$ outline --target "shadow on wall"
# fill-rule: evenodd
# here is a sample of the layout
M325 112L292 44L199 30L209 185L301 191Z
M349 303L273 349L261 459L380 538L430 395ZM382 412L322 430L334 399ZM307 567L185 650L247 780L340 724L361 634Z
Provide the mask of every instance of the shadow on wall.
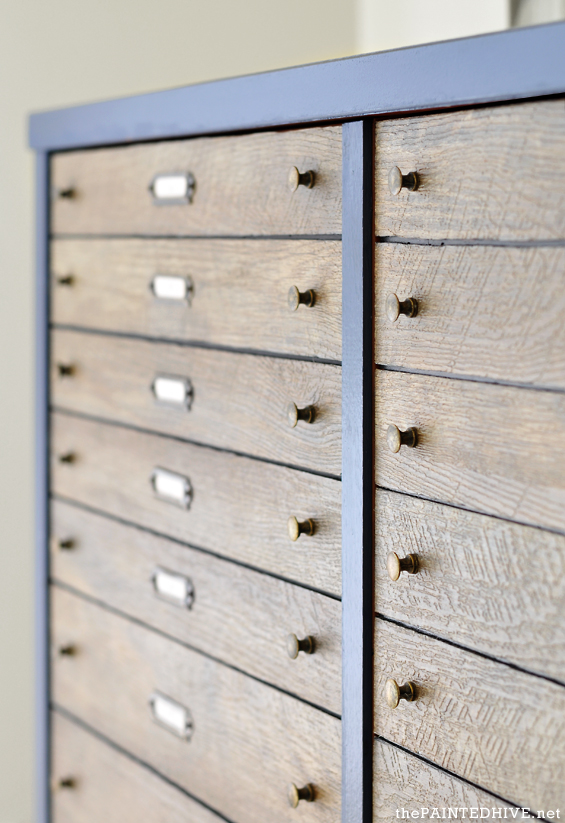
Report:
M511 26L516 27L532 25L557 21L565 19L565 0L511 0Z

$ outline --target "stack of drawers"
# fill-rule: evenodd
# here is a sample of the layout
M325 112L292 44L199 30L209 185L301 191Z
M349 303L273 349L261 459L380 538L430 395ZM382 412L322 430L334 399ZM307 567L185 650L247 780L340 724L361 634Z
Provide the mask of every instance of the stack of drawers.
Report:
M376 575L374 817L385 822L402 817L454 817L446 810L459 807L458 816L485 817L512 819L520 806L552 819L565 803L565 652L563 628L565 597L565 339L563 278L565 273L565 109L563 99L387 121L377 124L376 149L376 449Z
M341 130L329 128L167 142L56 154L52 163L51 507L53 800L55 823L128 820L257 823L299 820L326 823L340 819L341 612Z

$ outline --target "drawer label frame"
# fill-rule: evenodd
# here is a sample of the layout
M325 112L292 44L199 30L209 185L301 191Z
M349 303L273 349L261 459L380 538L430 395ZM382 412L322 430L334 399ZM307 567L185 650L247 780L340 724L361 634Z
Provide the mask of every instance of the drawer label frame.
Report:
M191 740L194 730L194 724L191 712L184 706L177 701L157 690L155 690L150 696L148 701L154 722L179 738L188 742Z
M156 273L151 280L149 287L155 299L176 302L184 302L191 305L194 288L194 284L191 276L160 274L162 273Z
M167 407L178 408L190 411L194 397L194 389L191 380L186 377L162 373L156 375L151 384L150 388L156 402Z
M196 181L194 175L190 172L185 171L181 172L163 172L155 174L148 187L152 197L154 205L173 205L190 204L193 198L196 186Z
M193 493L192 485L188 477L176 472L156 466L150 476L150 482L156 497L161 500L187 510L191 508Z
M160 566L157 566L151 576L151 580L156 597L178 607L185 608L191 611L195 598L195 588L192 580L188 577Z

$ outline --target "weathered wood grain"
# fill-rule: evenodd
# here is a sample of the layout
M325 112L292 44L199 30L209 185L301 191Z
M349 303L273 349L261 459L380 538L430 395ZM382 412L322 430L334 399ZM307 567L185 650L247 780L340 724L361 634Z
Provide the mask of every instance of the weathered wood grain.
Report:
M281 462L301 466L339 476L341 472L341 366L250 355L59 330L52 333L52 402L54 406ZM163 404L156 400L151 387L157 375L171 375L189 379L195 392L190 409ZM317 416L312 424L301 421L293 428L289 425L287 408L291 401L301 408L313 404ZM74 374L69 377L58 377L59 363L74 365Z
M565 340L563 276L565 269L565 248L469 246L425 246L398 244L377 244L375 289L376 361L381 364L407 368L482 377L546 387L565 388ZM389 293L395 293L400 300L413 296L418 302L418 315L412 318L401 316L391 324L386 315L386 300Z
M313 783L316 789L316 802L300 804L299 817L306 821L340 821L340 721L304 703L72 595L55 589L53 593L53 650L72 639L78 650L72 658L53 655L53 691L54 701L237 823L254 823L295 821L298 813L289 806L286 794L288 784ZM195 728L190 741L182 740L153 722L147 700L156 689L190 710Z
M170 536L333 594L341 593L341 485L338 481L160 437L62 415L52 415L52 487L55 493ZM194 493L191 509L185 510L155 497L149 481L154 467L161 467L188 476ZM289 516L314 520L316 532L311 538L303 534L295 543L288 538L287 521ZM57 455L76 452L77 460L70 464L60 463Z
M341 243L337 241L212 240L120 239L92 239L57 239L51 243L52 296L52 322L106 330L330 359L341 360ZM149 285L156 274L189 277L193 285L191 302L155 299ZM312 308L300 307L296 312L288 309L287 294L293 284L301 291L314 288L317 300ZM72 274L72 285L58 285L57 280Z
M52 534L51 573L53 578L144 622L189 645L336 713L341 715L341 605L338 601L133 528L122 525L55 500L51 509ZM191 609L181 608L156 597L151 577L158 567L187 577L194 583L195 599ZM315 653L310 655L301 654L294 660L288 658L285 639L290 632L302 638L309 635L315 638ZM56 541L70 537L76 542L73 550L58 550Z
M221 823L222 819L169 783L160 779L154 773L89 733L57 712L51 714L52 732L52 775L55 783L64 778L73 777L77 784L71 789L60 789L53 792L53 818L56 823L94 823L101 820L107 823L120 823L137 820L150 823Z
M508 240L565 239L565 103L563 99L549 101L540 101L381 121L376 126L376 234L382 236L442 239L447 238ZM397 165L405 175L415 170L420 178L420 187L412 193L403 188L399 195L390 194L388 183L389 169Z
M184 235L251 235L324 234L341 233L341 128L335 126L284 132L266 132L237 136L170 141L56 154L51 165L53 190L75 188L76 198L53 200L51 225L53 233ZM177 205L154 205L148 188L156 174L191 172L197 181L192 203ZM316 177L312 190L300 185L294 193L289 190L287 180L289 171L294 165L301 171L314 170Z
M565 801L565 785L562 780L565 767L565 688L402 627L377 619L375 642L375 733L416 753L506 799L513 804L537 810L562 808ZM395 710L387 706L384 693L387 678L393 678L400 684L410 681L416 685L417 699L410 703L403 700Z
M435 819L449 819L449 809L467 809L466 818L472 817L469 809L480 809L473 814L479 819L481 808L494 809L504 809L505 805L497 798L422 761L382 740L377 739L374 746L373 820L391 822L402 818L405 811L418 813L418 818L429 819L436 808ZM452 815L451 819L461 819L463 812L459 810L457 818ZM428 810L427 818L422 812L423 808ZM509 810L507 820L512 818ZM500 817L504 820L504 810Z
M565 681L565 649L563 641L563 615L565 611L565 536L378 489L376 495L376 527L375 542L376 608L378 613L425 630L536 672ZM400 558L414 552L419 558L419 570L416 575L402 574L396 582L391 581L386 569L387 554L395 551Z
M418 495L527 523L565 530L565 474L563 470L563 458L565 454L565 394L380 370L376 374L376 483L386 488ZM386 430L391 423L403 430L411 426L417 427L419 440L416 448L401 447L400 452L394 455L387 447Z

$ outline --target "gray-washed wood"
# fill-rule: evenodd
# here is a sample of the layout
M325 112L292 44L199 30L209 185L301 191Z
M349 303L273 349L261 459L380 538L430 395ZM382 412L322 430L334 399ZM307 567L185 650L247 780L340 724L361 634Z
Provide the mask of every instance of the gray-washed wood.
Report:
M565 248L469 246L431 246L377 243L375 289L376 361L384 365L481 377L547 387L565 388L565 340L563 274L565 267ZM401 301L411 296L418 300L418 315L412 318L401 316L392 324L386 315L386 300L389 293L395 293Z
M52 296L52 320L56 323L129 333L338 360L341 356L341 243L337 241L213 240L121 239L92 239L56 239L51 244ZM191 302L155 299L149 285L156 274L190 277L193 285ZM315 307L290 311L287 302L288 291L294 284L301 291L314 288L316 295ZM57 279L73 276L72 286L57 285Z
M332 594L341 594L341 485L339 481L161 437L63 415L52 415L52 488L55 493L156 531ZM150 482L151 473L156 466L187 476L192 484L194 494L191 509L185 510L155 497ZM295 543L289 539L287 525L288 516L295 516L301 521L312 517L316 531L312 537L302 535ZM57 456L75 451L77 458L73 464L60 463Z
M379 486L465 507L485 513L498 515L525 523L565 530L565 474L563 470L563 457L565 453L565 394L380 370L376 380L376 481ZM417 426L419 442L416 448L401 447L399 453L393 454L386 445L386 432L390 423L405 431L408 427Z
M378 236L398 236L408 238L447 238L508 240L565 239L565 101L561 99L508 105L381 121L376 127L376 231ZM412 193L403 188L399 195L390 194L387 175L395 165L405 174L415 170L420 178L420 187Z
M458 818L454 818L454 811L451 819L461 819L462 809L466 809L466 819L471 817L470 809L479 809L472 814L480 820L480 808L489 809L491 814L493 809L503 809L500 819L504 819L504 808L508 809L506 818L512 820L510 809L497 798L423 761L383 740L377 739L374 746L373 820L388 823L403 818L403 812L416 812L419 819L449 819L449 810L459 809ZM422 813L423 809L428 809L427 817ZM483 818L488 819L485 812Z
M341 605L339 601L200 552L131 527L126 526L55 500L51 509L52 536L51 577L89 596L159 629L170 636L337 714L341 714ZM194 602L191 609L182 608L156 597L151 577L158 567L191 579L194 587ZM286 638L291 632L299 637L312 636L315 640L315 654L300 654L294 661L287 655ZM73 550L57 549L58 540L70 537L76 542Z
M375 733L504 798L513 804L534 809L562 809L565 802L565 687L520 671L402 627L377 619L375 642ZM415 683L417 698L413 703L402 700L396 709L388 708L384 694L387 678L393 678L401 685L408 681Z
M293 783L300 787L310 781L316 787L316 802L300 804L299 818L310 823L340 821L340 721L292 697L72 595L56 588L53 592L53 700L236 823L294 822L298 815L287 803L287 785ZM182 740L154 722L147 700L155 690L177 701L191 712L194 730L190 741ZM55 649L72 640L78 651L73 657L59 657Z
M57 712L51 714L52 732L52 772L55 785L61 779L73 777L77 784L71 789L55 789L52 800L54 823L121 823L138 820L148 823L221 823L222 819L169 783L159 778L154 772L123 754Z
M58 330L52 333L52 403L57 407L241 452L338 476L341 472L341 366L212 350ZM157 375L171 375L190 379L195 397L189 410L157 402L151 388ZM312 404L317 411L313 424L301 421L293 428L289 425L287 408L291 401L301 408ZM72 377L58 377L59 363L75 365Z
M341 234L341 128L334 126L284 132L267 132L237 136L183 140L56 154L51 165L53 190L75 188L76 198L54 199L52 209L52 232L69 234L236 235ZM192 203L177 205L155 205L148 188L156 174L191 172L197 181ZM295 166L302 172L313 170L316 176L314 188L301 187L290 192L287 181L289 170Z
M563 615L565 611L565 536L379 489L376 495L375 573L376 577L375 600L378 613L539 673L565 681L565 648L563 640ZM411 553L418 555L420 569L416 575L402 573L397 581L391 581L386 568L387 554L394 551L401 558Z

